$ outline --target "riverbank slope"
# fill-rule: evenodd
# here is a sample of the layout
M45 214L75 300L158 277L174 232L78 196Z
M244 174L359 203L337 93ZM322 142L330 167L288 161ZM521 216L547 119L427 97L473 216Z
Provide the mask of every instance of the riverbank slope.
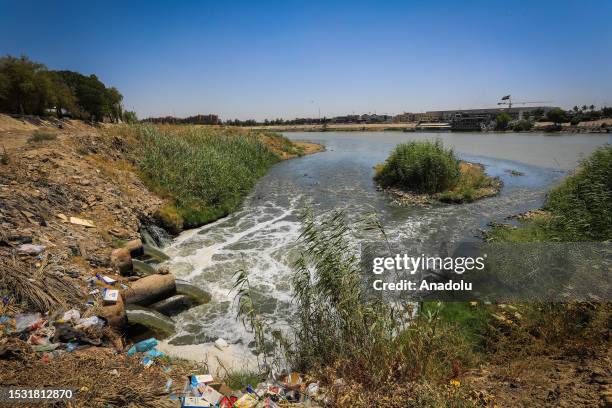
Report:
M80 406L98 406L138 401L143 406L163 406L169 402L167 392L160 392L168 378L173 378L178 393L184 376L197 372L200 364L172 362L172 374L164 373L159 365L147 370L138 358L125 357L126 340L106 326L102 332L87 332L90 343L98 346L80 348L70 353L62 346L54 352L35 352L34 347L58 342L57 316L70 309L79 310L82 317L98 316L103 303L98 294L92 294L90 280L104 275L127 285L134 279L120 276L111 263L111 252L131 240L141 238L142 227L156 223L155 213L172 199L154 194L142 180L133 140L125 136L135 131L129 126L103 125L94 127L80 121L27 118L18 119L0 114L0 294L3 300L0 304L0 383L25 387L75 388L80 391L77 400ZM320 146L308 143L295 143L271 134L253 135L274 158L288 159L320 150ZM49 336L30 335L38 330L17 332L15 317L24 313L40 313L46 327L41 330Z

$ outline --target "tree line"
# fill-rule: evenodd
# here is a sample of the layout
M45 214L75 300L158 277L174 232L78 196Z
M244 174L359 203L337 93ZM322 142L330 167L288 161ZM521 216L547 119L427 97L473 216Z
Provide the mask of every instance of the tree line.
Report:
M87 76L77 72L65 70L56 71L48 69L44 64L30 60L27 56L15 57L8 55L0 58L0 112L12 114L47 116L53 115L59 118L66 117L94 121L107 121L117 122L121 120L131 122L137 120L135 113L130 111L124 111L122 105L123 95L114 87L108 87L94 74Z
M208 114L206 115L201 114L197 115L191 116L184 118L179 118L171 116L159 117L151 117L143 120L143 122L146 122L158 124L188 124L211 125L215 125L222 124L222 122L217 115L213 114Z

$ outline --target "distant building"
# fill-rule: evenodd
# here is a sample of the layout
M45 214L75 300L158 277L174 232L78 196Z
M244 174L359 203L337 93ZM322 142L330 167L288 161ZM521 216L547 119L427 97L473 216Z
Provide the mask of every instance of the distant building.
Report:
M437 118L436 120L443 121L451 121L462 118L478 119L484 121L492 121L500 113L506 113L510 115L513 120L519 120L524 118L529 115L530 116L538 115L543 116L549 111L557 107L545 106L535 106L533 107L494 108L472 109L445 110L443 111L428 111L427 114Z
M428 112L424 113L415 113L405 112L394 117L394 122L398 123L419 122L434 122L439 120L439 116Z

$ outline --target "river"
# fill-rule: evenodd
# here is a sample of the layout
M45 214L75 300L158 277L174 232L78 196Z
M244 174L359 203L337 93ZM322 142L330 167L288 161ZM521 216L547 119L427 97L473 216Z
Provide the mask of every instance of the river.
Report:
M329 132L286 133L290 139L314 141L326 145L325 152L282 162L276 165L260 180L239 211L210 225L184 232L164 249L171 257L168 266L179 277L187 280L211 293L212 301L184 312L175 317L179 331L168 340L168 344L179 346L209 343L220 337L244 350L252 338L237 320L232 288L234 272L242 267L246 268L257 296L255 300L270 323L284 328L291 319L292 309L289 280L295 244L301 228L296 214L308 204L318 213L333 209L344 209L349 218L374 210L378 213L389 237L454 241L474 238L489 221L504 221L508 216L541 206L546 191L575 167L579 159L606 143L612 143L612 136L605 134L475 133ZM498 196L463 205L434 205L428 208L393 206L385 196L375 188L372 179L375 165L384 161L393 147L404 141L438 138L453 148L461 159L483 164L488 174L502 179L504 187ZM185 346L189 354L195 350L193 346ZM510 174L512 170L522 172L521 176Z

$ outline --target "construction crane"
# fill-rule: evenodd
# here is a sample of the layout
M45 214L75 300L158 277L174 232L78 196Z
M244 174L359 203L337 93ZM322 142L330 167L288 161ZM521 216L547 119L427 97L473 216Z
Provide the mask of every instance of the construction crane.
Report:
M510 111L513 105L521 105L539 103L551 103L551 101L529 101L513 102L511 96L512 95L506 95L501 98L502 102L498 102L497 105L506 105Z

